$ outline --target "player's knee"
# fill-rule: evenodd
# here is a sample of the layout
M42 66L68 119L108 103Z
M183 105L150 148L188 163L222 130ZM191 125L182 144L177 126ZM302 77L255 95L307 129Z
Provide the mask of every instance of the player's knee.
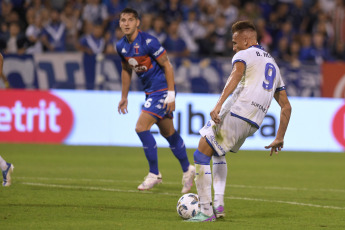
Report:
M176 133L175 129L171 129L169 130L163 130L165 131L161 130L160 129L160 134L164 137L166 138L171 136Z
M211 157L206 155L205 154L201 152L197 149L194 153L194 162L197 164L205 165L209 165L211 160Z
M147 129L145 129L145 127L139 124L137 124L135 128L135 130L137 133L147 131Z

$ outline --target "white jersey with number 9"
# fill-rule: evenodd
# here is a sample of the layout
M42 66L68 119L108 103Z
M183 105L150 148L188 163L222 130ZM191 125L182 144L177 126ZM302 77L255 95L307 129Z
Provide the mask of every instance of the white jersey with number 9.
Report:
M224 103L223 109L231 112L231 115L244 120L259 128L268 110L275 92L286 89L278 67L275 61L268 52L264 51L260 46L252 46L245 50L240 51L235 54L232 60L233 65L237 62L241 62L245 64L245 72L239 84L233 94L225 104Z

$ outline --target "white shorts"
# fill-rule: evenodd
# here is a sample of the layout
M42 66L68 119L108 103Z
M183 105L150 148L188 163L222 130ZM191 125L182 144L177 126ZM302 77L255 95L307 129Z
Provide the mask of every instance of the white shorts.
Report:
M211 144L213 148L219 156L224 156L227 152L231 151L236 153L240 148L243 144L246 138L254 134L258 129L247 122L237 117L231 116L230 112L228 112L222 116L221 123L217 125L211 120L207 122L207 123L199 132L201 136L206 138L209 144Z

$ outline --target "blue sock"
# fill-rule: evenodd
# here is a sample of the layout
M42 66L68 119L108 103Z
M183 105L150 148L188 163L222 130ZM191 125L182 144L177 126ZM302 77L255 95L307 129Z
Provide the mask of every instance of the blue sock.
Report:
M188 157L186 152L186 148L183 140L179 134L179 133L175 131L176 132L172 135L166 138L169 143L171 149L176 158L178 159L181 165L183 172L187 172L190 164L188 160Z
M137 133L143 145L144 152L149 164L150 172L155 174L158 175L159 173L158 166L157 147L156 142L153 136L150 131L151 130L146 130L148 131L145 131Z
M204 154L197 149L194 153L194 160L195 164L206 165L210 165L211 157L208 156Z

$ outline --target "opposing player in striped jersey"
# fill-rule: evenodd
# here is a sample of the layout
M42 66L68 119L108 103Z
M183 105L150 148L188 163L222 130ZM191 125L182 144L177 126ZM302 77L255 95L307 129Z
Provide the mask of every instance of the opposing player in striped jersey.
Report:
M247 137L255 133L259 128L267 112L273 98L277 101L281 108L280 123L275 140L265 148L270 150L270 156L273 152L277 153L283 148L285 132L286 132L291 113L291 107L285 90L285 86L278 67L275 61L257 42L257 33L254 25L248 21L239 21L232 25L233 41L233 49L236 53L232 60L233 68L228 80L218 101L210 114L212 119L200 130L201 137L198 148L194 154L194 160L196 168L196 185L200 201L201 209L197 215L188 221L194 222L215 221L217 216L224 216L224 195L226 180L226 167L225 154L230 151L237 152L244 142ZM210 165L210 160L213 155L213 164L215 199L212 208L212 198L211 191L212 179Z
M120 14L120 28L125 35L116 45L117 51L122 60L122 70L121 74L122 82L122 97L119 103L118 108L119 113L126 114L128 102L127 98L131 81L132 71L133 69L142 82L146 96L146 101L138 120L135 129L143 145L144 151L149 164L149 173L145 178L144 182L137 186L139 190L150 190L154 185L162 182L162 176L158 169L157 146L154 138L150 131L151 127L155 124L158 126L161 134L168 142L173 153L180 163L183 171L182 183L183 183L182 193L187 193L191 189L195 175L195 167L189 163L184 142L180 135L175 131L172 119L175 108L175 94L173 69L166 52L157 39L147 33L137 30L140 23L137 12L130 8L126 8Z

